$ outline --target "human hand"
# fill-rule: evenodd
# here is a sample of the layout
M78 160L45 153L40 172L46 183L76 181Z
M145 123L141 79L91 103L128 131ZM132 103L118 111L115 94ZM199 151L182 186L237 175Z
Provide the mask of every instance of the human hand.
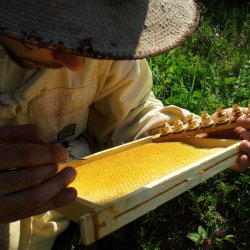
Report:
M237 164L230 169L242 172L246 170L249 165L250 161L250 118L239 117L237 120L237 127L233 129L222 130L214 132L209 133L205 133L195 136L200 138L207 137L211 138L232 139L241 139L242 141L240 145L240 149L241 153L239 156ZM226 110L229 115L230 118L231 116L231 109L227 109L229 110ZM215 116L214 114L213 117Z
M20 125L18 126L10 126L0 127L0 223L5 223L14 221L42 213L62 206L75 199L77 195L76 189L66 187L75 179L76 173L75 169L69 167L58 172L57 164L66 160L69 156L67 150L60 146L56 145L49 145L41 136L37 128L32 125Z
M242 139L242 143L241 141L240 146L241 153L238 159L238 164L231 169L239 171L244 171L249 167L250 161L250 118L246 118L240 117L237 121L237 126L235 130L234 129L234 133L238 135L239 138Z

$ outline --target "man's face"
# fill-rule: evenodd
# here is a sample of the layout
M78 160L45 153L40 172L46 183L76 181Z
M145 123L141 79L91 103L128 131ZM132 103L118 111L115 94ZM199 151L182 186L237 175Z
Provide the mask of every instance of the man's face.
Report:
M78 56L51 50L43 48L39 48L38 46L32 45L7 37L0 35L0 44L4 47L11 58L19 65L28 69L32 69L49 68L57 69L65 67L73 71L80 71L84 64L85 58Z

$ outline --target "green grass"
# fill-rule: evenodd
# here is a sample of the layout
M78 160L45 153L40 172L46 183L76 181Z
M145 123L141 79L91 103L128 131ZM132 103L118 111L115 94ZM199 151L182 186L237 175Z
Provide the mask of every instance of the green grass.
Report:
M201 22L197 31L181 46L164 55L148 60L150 66L153 72L154 82L153 92L165 105L174 104L190 110L198 114L203 110L208 110L211 114L218 106L229 107L234 103L246 106L250 98L250 47L249 43L250 21L250 4L248 0L201 0L200 4L201 10ZM82 246L77 225L72 223L71 228L61 236L56 243L54 249L85 249L89 250L96 249L120 249L152 250L165 249L250 249L250 179L249 170L244 173L239 173L228 170L183 194L101 240L88 247Z
M250 90L249 86L250 78L250 47L249 43L250 17L247 11L247 7L249 13L249 4L245 1L216 1L214 0L208 1L202 0L201 5L202 13L200 26L196 33L184 44L165 55L160 56L149 60L150 65L154 73L154 91L157 97L161 99L166 104L174 104L181 106L198 113L202 110L206 109L213 112L217 106L229 107L232 103L236 102L242 105L246 105L250 98Z

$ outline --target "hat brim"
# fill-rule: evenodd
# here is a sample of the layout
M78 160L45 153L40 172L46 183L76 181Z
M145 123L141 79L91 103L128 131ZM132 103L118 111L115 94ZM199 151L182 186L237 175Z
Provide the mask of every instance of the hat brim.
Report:
M167 52L185 40L194 31L198 24L199 19L199 15L196 2L193 0L88 0L90 1L76 0L72 1L66 0L45 1L31 0L14 0L12 1L1 1L0 16L0 34L40 46L41 47L94 58L129 59L138 59L153 56Z

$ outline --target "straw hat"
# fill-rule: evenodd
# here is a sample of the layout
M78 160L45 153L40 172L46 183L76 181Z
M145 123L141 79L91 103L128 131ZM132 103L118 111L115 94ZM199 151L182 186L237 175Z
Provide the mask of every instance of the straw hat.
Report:
M5 35L20 40L24 40L30 43L54 50L59 50L84 56L97 58L130 59L143 58L160 54L165 52L176 46L187 38L194 30L198 23L198 12L195 0L55 0L51 1L47 0L40 1L36 0L0 0L0 35Z

